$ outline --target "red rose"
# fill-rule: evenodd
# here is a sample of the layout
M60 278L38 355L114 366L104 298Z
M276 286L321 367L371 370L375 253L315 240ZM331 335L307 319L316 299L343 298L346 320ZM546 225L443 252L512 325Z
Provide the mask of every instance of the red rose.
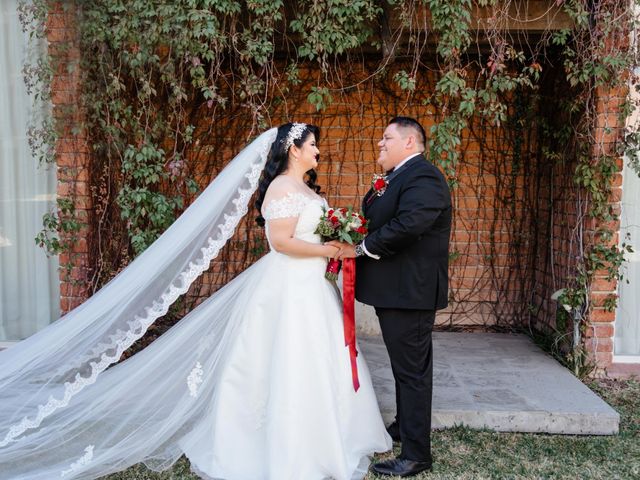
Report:
M377 179L374 184L374 189L377 191L379 191L385 188L386 184L385 180L381 178L379 179Z
M363 226L362 226L357 229L357 233L364 234L368 233L367 232L367 228Z
M332 216L334 212L334 210L333 209L329 209L327 212L328 217L329 216Z
M338 224L340 223L338 218L334 216L332 216L331 215L330 220L333 224Z
M347 213L347 209L345 208L340 208L340 212L344 215Z

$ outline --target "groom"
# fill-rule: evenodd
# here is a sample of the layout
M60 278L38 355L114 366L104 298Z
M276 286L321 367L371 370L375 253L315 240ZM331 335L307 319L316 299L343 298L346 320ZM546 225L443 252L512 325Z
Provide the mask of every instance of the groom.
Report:
M360 302L374 306L389 355L395 381L397 412L396 419L387 429L394 440L403 442L400 457L374 464L372 468L376 473L384 475L411 476L432 468L432 461L430 440L433 366L431 334L436 310L447 307L448 287L448 251L452 212L449 188L443 174L424 157L426 138L425 131L414 118L396 117L390 121L378 145L380 153L377 162L387 173L383 180L378 180L364 197L362 210L369 221L369 232L364 241L354 247L341 244L342 258L356 257L356 297Z

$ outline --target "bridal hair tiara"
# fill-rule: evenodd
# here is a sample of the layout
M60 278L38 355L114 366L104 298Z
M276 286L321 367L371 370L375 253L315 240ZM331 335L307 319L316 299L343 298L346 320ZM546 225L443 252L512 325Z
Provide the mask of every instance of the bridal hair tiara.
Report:
M307 124L303 123L293 123L293 124L287 135L284 146L286 152L288 152L289 148L293 145L295 140L299 140L302 136L303 133L307 127Z

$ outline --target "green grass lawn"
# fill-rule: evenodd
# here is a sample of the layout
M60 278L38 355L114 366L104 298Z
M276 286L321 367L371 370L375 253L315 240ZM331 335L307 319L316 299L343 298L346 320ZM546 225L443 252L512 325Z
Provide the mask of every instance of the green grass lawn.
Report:
M620 434L616 436L565 436L557 435L497 433L489 431L478 431L460 427L433 433L434 469L432 473L412 477L417 480L436 479L615 479L640 479L640 383L636 381L597 380L587 384L621 414ZM158 474L138 466L104 478L111 480L145 480L149 479L178 480L198 480L197 476L190 473L188 461L183 457L171 470ZM380 477L370 474L365 480L373 480L390 477ZM389 454L378 457L386 458Z

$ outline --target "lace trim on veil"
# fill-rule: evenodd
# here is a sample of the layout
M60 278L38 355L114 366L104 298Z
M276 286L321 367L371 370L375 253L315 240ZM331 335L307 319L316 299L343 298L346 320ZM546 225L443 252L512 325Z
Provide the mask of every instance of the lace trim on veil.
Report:
M101 356L99 362L90 362L91 374L84 378L78 371L73 382L65 382L63 398L49 397L47 403L39 405L37 415L32 418L25 416L16 424L10 427L4 438L0 443L0 447L6 446L27 430L37 428L44 419L60 408L67 406L72 398L87 386L93 384L101 373L120 358L123 352L144 335L148 329L157 319L166 314L169 308L182 294L186 293L193 282L209 267L211 262L233 234L240 221L248 212L248 204L251 197L256 190L270 147L270 142L266 142L259 154L259 161L251 165L251 171L245 174L250 184L249 189L237 188L237 197L231 201L236 207L235 215L224 214L224 223L218 226L219 232L216 238L208 237L207 246L201 248L202 256L189 262L188 268L183 271L174 279L166 290L151 305L144 308L146 315L142 317L136 315L132 321L127 322L130 327L128 331L119 330L112 336L109 344L101 343L92 352L90 358ZM112 350L115 352L112 356L107 353Z

